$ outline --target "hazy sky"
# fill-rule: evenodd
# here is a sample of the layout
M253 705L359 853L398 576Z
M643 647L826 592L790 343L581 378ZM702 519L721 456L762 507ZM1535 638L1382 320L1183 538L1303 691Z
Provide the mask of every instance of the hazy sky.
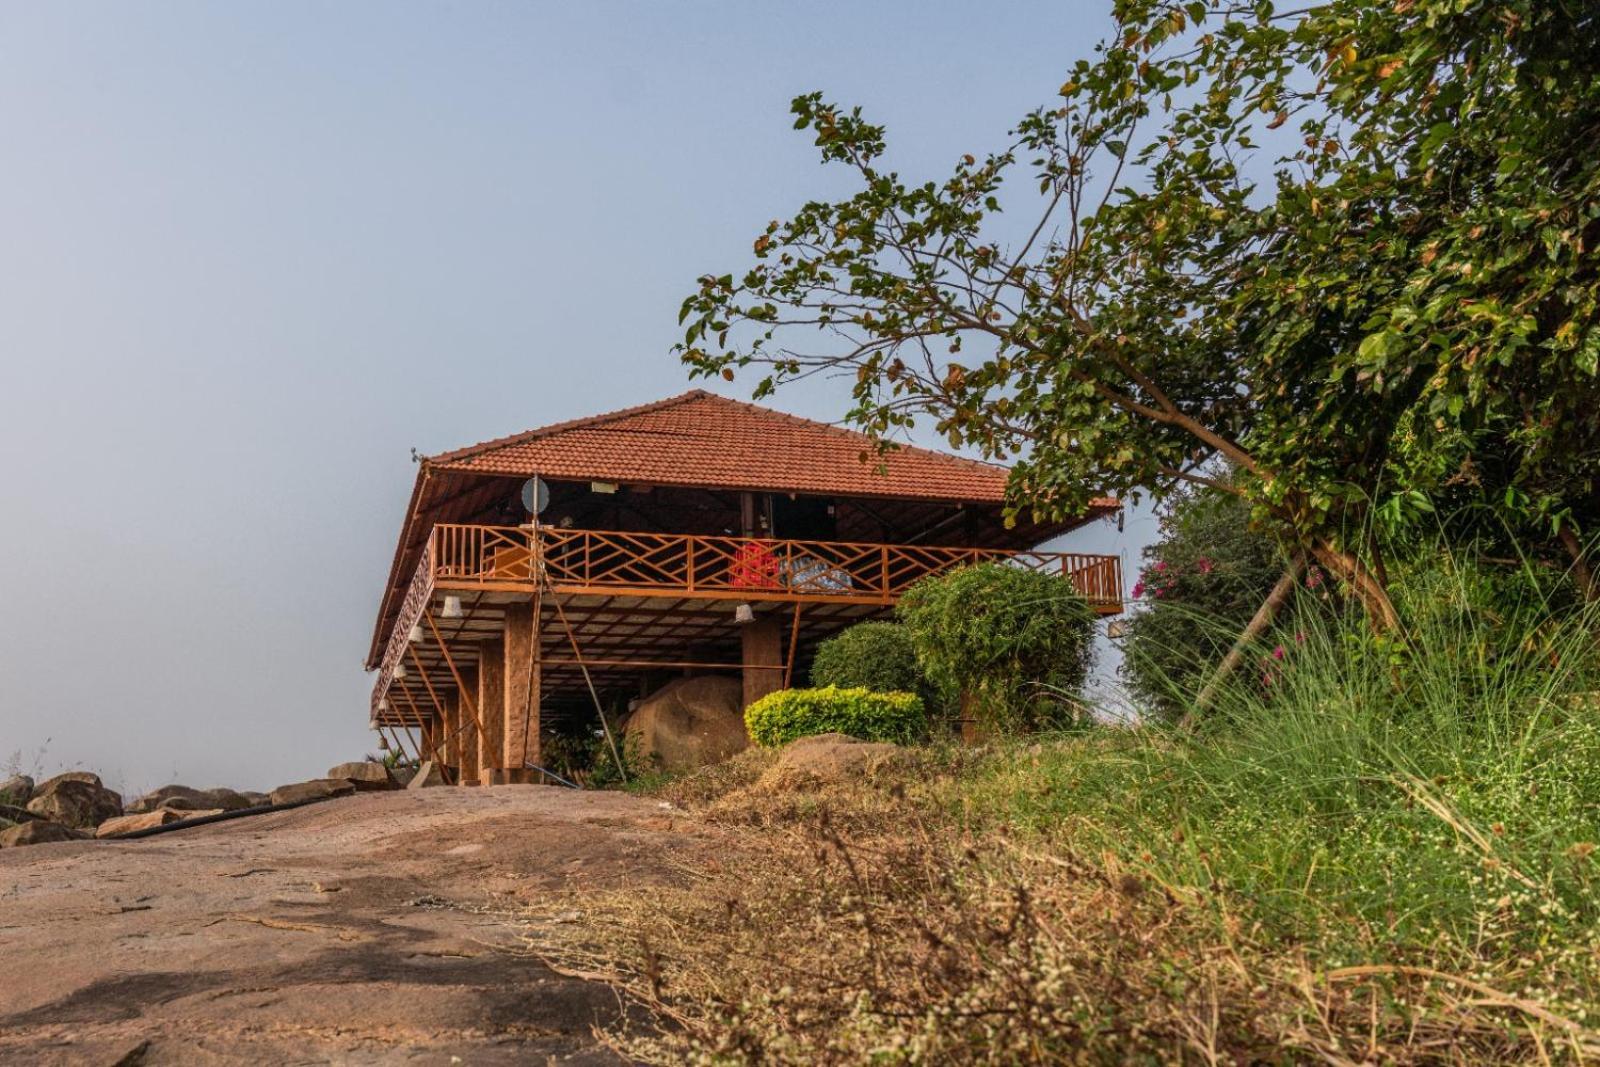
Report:
M84 765L131 792L169 781L269 788L371 750L363 657L412 478L411 447L426 453L679 392L689 386L671 355L678 303L700 273L743 266L755 233L808 197L840 191L789 121L789 98L816 87L889 123L896 165L907 174L941 176L960 153L999 147L1010 124L1052 92L1106 27L1107 0L1029 4L929 3L168 3L0 3L0 450L6 469L0 484L0 768L18 751L25 769ZM830 419L842 411L838 390L780 394L775 406ZM1085 547L1138 549L1148 522L1074 535Z

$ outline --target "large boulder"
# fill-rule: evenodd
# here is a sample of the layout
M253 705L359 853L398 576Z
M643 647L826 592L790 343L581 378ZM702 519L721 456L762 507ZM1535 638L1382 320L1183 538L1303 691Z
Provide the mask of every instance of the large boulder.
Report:
M722 761L749 746L743 718L743 685L739 679L725 676L699 676L676 679L646 698L630 716L625 727L625 741L631 753L662 770L678 772Z
M341 764L331 768L325 776L329 779L346 779L353 783L358 790L384 790L398 788L385 764L369 761L355 761Z
M431 787L444 786L448 784L440 766L433 761L423 761L405 787L413 790Z
M37 820L22 823L0 832L0 848L4 848L84 839L90 835L55 822L46 820Z
M350 795L356 791L355 785L347 779L314 779L308 781L283 785L272 791L270 795L270 802L275 805L287 804Z
M75 781L103 787L103 781L98 775L92 772L80 770L73 770L64 772L37 784L34 790L34 796L38 796L48 788L58 783L68 781Z
M30 776L22 774L16 774L0 782L0 802L23 807L32 798L34 790L34 781Z
M150 811L125 815L105 821L95 830L96 838L104 838L119 834L161 826L180 821L186 817L186 813L181 813L169 808L157 808Z
M92 829L105 820L124 814L120 795L98 784L97 777L92 781L62 775L51 779L41 785L27 806L27 810L43 819L79 829Z

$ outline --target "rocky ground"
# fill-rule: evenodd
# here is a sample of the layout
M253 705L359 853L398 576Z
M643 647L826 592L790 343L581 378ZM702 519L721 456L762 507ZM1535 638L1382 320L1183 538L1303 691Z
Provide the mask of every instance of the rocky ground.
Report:
M0 1061L36 1064L385 1063L618 1063L594 1038L594 1026L616 1020L623 1007L608 986L556 973L517 949L526 929L520 910L550 895L636 886L644 893L713 842L712 832L653 802L617 793L579 792L537 785L374 792L132 840L79 840L0 850L0 954L7 976L0 984Z

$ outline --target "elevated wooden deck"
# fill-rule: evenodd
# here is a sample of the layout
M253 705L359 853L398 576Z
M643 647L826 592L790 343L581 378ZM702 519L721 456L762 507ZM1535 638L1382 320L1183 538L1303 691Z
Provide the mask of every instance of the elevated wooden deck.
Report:
M787 540L531 527L442 524L434 526L387 642L372 697L375 720L381 717L397 668L409 662L423 690L414 694L410 682L401 687L409 696L433 698L433 680L449 688L455 667L441 646L464 644L458 662L474 659L470 643L496 634L504 608L540 592L571 605L588 665L636 668L645 660L668 666L691 666L672 650L678 644L706 643L729 633L734 602L794 604L796 621L803 605L811 628L793 640L813 641L848 623L884 613L912 584L929 575L981 562L999 562L1066 577L1101 615L1122 611L1120 559L1116 556L917 545ZM441 631L433 620L445 618L433 607L449 594L468 602L465 617ZM560 676L557 662L549 659L548 686Z

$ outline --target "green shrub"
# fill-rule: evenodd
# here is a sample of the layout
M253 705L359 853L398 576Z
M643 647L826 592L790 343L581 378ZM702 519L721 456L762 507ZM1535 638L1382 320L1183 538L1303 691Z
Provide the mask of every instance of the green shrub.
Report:
M985 563L926 578L913 585L902 597L896 610L912 639L921 668L947 701L963 693L974 697L973 709L987 727L1006 729L1037 729L1067 724L1082 718L1078 697L1093 658L1094 614L1067 578L999 563Z
M920 692L925 683L910 635L902 626L889 622L866 622L852 626L820 644L817 650L811 672L812 684L818 687L863 688L877 692Z
M924 735L928 724L924 704L916 694L905 692L874 692L864 688L843 689L831 686L813 689L779 690L756 701L745 710L745 724L751 740L764 747L777 747L802 737L831 732L841 733L864 740L909 743Z

